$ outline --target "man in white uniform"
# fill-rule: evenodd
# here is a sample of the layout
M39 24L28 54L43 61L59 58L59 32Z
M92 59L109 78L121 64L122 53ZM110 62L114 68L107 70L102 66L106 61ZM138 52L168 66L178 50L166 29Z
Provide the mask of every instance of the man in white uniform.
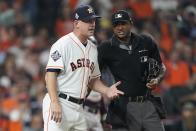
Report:
M102 83L99 78L100 77L100 73L97 60L97 48L88 38L94 34L95 24L95 20L100 17L95 14L92 8L88 5L81 5L75 10L74 17L74 28L72 32L64 36L55 42L52 46L50 51L49 60L46 69L47 70L45 78L48 92L44 98L43 103L43 108L44 130L47 131L87 131L87 126L85 117L83 113L82 105L86 95L88 87L107 96L110 100L124 94L124 93L117 89L117 87L121 82L117 82L109 88Z

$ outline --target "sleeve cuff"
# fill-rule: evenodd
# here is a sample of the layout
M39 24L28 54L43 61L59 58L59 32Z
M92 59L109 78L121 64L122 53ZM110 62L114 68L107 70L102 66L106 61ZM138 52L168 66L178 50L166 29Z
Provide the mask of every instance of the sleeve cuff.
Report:
M59 69L55 69L50 68L46 69L46 72L55 72L60 73L61 70Z

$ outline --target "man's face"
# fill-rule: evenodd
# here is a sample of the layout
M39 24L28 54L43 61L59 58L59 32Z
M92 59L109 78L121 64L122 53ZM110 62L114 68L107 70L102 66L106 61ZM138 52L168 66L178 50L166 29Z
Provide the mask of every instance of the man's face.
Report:
M113 24L113 30L115 35L121 39L126 37L130 34L131 24L130 22L122 21L118 21L120 22L115 22L117 23Z
M87 37L92 36L94 35L95 25L95 19L93 19L91 20L83 22L85 21L80 21L79 20L78 25L80 32L82 35Z

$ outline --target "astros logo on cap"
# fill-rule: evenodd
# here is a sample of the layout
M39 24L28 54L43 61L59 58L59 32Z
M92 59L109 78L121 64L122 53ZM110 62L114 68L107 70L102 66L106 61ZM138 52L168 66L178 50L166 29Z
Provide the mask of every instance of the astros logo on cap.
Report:
M93 13L93 9L92 8L88 8L89 15L91 13Z

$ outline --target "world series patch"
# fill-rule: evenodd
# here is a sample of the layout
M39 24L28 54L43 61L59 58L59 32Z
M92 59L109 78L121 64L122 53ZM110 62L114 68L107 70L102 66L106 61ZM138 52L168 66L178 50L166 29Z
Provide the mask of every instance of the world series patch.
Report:
M51 58L55 61L56 61L62 56L60 54L57 50L55 51L51 54Z

